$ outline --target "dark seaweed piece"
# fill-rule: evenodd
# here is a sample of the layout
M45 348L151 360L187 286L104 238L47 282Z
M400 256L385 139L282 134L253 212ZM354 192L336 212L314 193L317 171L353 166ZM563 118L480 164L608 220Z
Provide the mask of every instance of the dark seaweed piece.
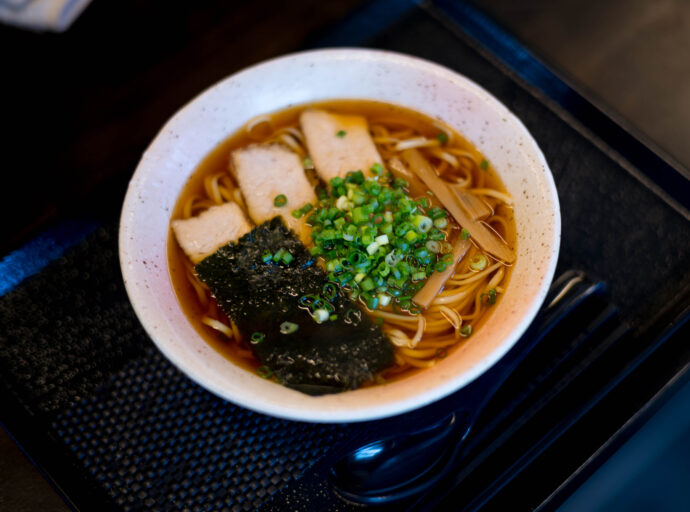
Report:
M255 332L265 335L259 344L249 344L257 358L285 385L308 394L317 395L352 389L373 378L375 373L392 363L393 351L390 343L375 324L364 314L356 315L360 321L352 322L351 310L359 308L340 292L331 302L338 319L318 324L304 306L300 306L299 299L306 295L321 295L328 278L299 240L285 226L281 218L277 217L257 227L234 243L230 243L195 266L199 278L208 285L223 311L234 321L247 341ZM289 265L271 262L265 263L262 257L268 252L274 254L280 249L287 250L294 256ZM281 334L280 325L286 321L298 324L298 329L290 334Z

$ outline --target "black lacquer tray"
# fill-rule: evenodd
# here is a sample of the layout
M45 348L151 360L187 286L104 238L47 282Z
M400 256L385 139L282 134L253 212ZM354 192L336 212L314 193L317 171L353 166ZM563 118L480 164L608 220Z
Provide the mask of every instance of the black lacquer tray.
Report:
M585 462L653 395L689 361L687 312L690 305L690 228L686 180L680 172L573 91L469 3L441 1L418 5L409 2L377 1L334 30L315 45L361 45L409 53L446 65L484 86L519 117L538 141L554 174L562 209L563 235L557 276L572 271L597 288L585 307L569 314L538 343L495 395L469 435L461 457L430 492L396 505L394 510L457 510L553 509L593 468ZM285 510L346 510L358 508L339 499L329 485L329 468L338 450L377 432L366 425L318 425L278 420L225 403L188 380L160 355L139 325L126 297L117 260L117 211L109 219L69 221L5 258L0 265L0 321L0 420L71 506L78 510Z

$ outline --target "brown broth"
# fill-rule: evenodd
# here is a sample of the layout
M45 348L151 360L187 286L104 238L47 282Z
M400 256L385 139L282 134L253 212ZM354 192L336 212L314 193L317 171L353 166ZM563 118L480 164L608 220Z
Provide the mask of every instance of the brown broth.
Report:
M206 314L206 310L199 302L193 287L186 278L185 262L187 257L178 245L170 227L167 248L171 279L178 301L196 331L216 350L235 364L250 371L255 371L259 363L241 356L240 352L248 349L202 323L201 318ZM399 106L367 100L334 100L295 106L270 114L272 124L275 130L285 126L297 124L300 113L307 108L321 108L335 113L364 115L372 125L380 119L402 119L420 133L430 138L436 137L440 130L434 126L437 121L425 115ZM229 156L232 151L256 141L250 138L242 127L237 133L231 135L210 152L192 173L175 205L171 219L182 218L183 204L194 195L204 195L204 177L229 169ZM480 186L506 192L505 188L490 164L487 170L481 172ZM516 238L514 219L510 208L501 205L510 228L508 233L504 233L509 245L515 248ZM481 153L461 135L453 130L453 147L460 147L482 158ZM411 368L386 380L396 380L414 374L423 369ZM491 316L492 307L483 314L478 322L473 324L475 331ZM502 285L506 286L511 275L508 267ZM462 341L447 350L449 354L464 342Z

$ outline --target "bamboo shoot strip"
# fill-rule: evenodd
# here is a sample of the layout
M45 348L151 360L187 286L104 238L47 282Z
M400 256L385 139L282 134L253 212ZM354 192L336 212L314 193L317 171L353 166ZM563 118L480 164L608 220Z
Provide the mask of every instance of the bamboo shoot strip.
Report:
M448 184L436 175L430 163L416 149L410 149L402 152L402 156L412 172L416 174L429 188L443 205L453 216L462 228L467 229L471 237L480 247L493 256L506 263L512 263L515 259L515 253L479 222L473 220L457 199Z
M449 265L443 272L434 272L429 278L422 288L415 294L412 300L418 305L424 309L428 308L431 303L438 295L447 281L453 274L457 264L464 256L471 246L471 242L458 237L453 245L453 263Z
M461 205L473 220L484 220L493 214L493 212L489 205L476 195L470 193L456 185L449 185Z

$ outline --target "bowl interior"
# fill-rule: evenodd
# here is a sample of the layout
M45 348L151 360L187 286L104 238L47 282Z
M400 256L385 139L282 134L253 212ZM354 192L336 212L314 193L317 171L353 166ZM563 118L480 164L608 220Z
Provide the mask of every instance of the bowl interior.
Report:
M517 340L537 312L553 276L559 247L560 218L554 182L541 152L523 124L498 101L473 82L445 68L426 61L389 52L344 49L306 52L268 61L227 78L199 95L171 118L145 152L130 183L122 213L120 231L120 257L125 284L136 313L159 349L187 375L219 396L256 411L297 420L330 422L367 420L396 414L430 403L462 387L499 359ZM437 365L414 376L390 384L333 395L311 397L260 378L236 366L208 345L188 322L176 298L170 281L166 249L170 216L176 200L190 174L210 151L254 116L299 104L322 100L347 98L376 100L402 105L439 119L456 129L486 155L513 197L517 232L517 259L507 291L484 326L465 344Z

